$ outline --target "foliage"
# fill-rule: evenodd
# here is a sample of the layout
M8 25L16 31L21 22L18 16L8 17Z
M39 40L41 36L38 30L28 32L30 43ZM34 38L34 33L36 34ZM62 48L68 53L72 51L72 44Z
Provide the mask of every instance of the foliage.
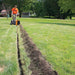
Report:
M56 18L59 14L59 8L57 2L59 0L45 0L44 3L44 8L45 8L48 15L49 16L56 16Z
M41 2L37 2L35 5L35 6L34 10L37 16L42 16L43 17L45 13L43 3Z
M3 3L4 3L6 8L9 8L7 7L11 6L11 8L15 6L13 5L17 5L20 13L20 17L21 15L21 13L26 10L29 10L29 6L31 2L31 0L4 0Z
M1 2L0 0L0 12L1 10L2 0Z
M35 11L37 16L53 16L57 17L59 14L59 7L57 3L58 0L41 0L37 1L35 0L33 4L32 3L34 10Z
M31 11L36 13L36 16L43 16L41 17L46 16L50 16L48 17L53 16L56 18L60 18L63 19L67 18L68 15L71 19L74 12L75 14L75 1L73 0L3 0L4 6L5 4L6 10L9 6L11 8L16 4L18 7L20 13L20 17L22 12Z
M71 13L75 13L75 0L59 0L58 3L62 11L63 9L63 12L67 12L69 9L73 12Z

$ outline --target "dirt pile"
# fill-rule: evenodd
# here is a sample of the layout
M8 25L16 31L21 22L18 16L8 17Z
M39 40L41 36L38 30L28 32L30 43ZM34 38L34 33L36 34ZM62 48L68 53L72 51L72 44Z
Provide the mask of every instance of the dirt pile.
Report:
M21 24L20 26L21 36L23 39L23 44L29 58L30 58L31 62L30 67L29 65L29 69L33 72L32 73L31 75L58 75L58 73L52 69L51 63L50 65L47 61L46 61L37 47L33 42L31 38L29 37L27 33L22 26Z

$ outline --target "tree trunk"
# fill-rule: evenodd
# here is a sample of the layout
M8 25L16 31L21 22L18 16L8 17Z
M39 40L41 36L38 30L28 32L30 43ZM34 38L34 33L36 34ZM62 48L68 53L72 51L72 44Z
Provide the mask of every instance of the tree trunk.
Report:
M21 19L21 13L23 12L19 12L19 16Z

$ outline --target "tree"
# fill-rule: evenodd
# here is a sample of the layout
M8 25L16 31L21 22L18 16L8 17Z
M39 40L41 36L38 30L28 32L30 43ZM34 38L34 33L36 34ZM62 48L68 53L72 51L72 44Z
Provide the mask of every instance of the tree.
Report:
M29 9L29 6L32 0L3 0L4 6L5 4L6 10L10 5L11 9L14 5L17 5L20 13L20 17L21 17L21 13L24 11Z
M58 4L60 7L60 11L62 11L62 13L67 13L67 17L69 15L71 19L72 13L75 13L75 0L59 0L58 3Z
M71 10L71 11L75 13L75 0L59 0L58 3L62 11L63 10L65 12L69 10L70 8Z
M38 18L39 16L43 17L45 13L43 3L39 1L35 4L35 8L34 9L36 10L34 10Z
M32 1L33 0L19 0L18 7L20 12L20 16L21 18L21 13L24 11L26 11L30 9L30 5Z
M1 10L2 0L0 0L0 12Z
M39 16L43 17L45 12L44 11L44 6L42 0L32 0L31 7L30 5L30 10L31 10L36 13L36 16L39 17Z
M59 7L57 1L59 0L44 0L44 6L45 10L48 15L49 16L53 16L58 17L60 12L59 11Z

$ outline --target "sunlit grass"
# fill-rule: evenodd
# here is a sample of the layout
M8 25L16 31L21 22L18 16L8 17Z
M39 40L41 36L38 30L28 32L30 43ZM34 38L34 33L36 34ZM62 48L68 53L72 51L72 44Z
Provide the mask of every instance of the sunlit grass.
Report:
M0 75L18 75L19 73L19 71L17 59L17 54L16 41L16 26L10 26L9 23L10 23L9 20L8 20L4 18L5 19L1 18L0 19L0 68L3 67L3 71L0 71Z
M36 18L32 19L28 18L26 19L21 19L21 22L26 31L30 34L29 35L33 40L36 44L37 46L45 57L49 63L51 63L54 69L58 71L59 75L74 75L75 73L75 66L74 68L75 64L74 65L75 61L75 58L74 60L75 54L75 20L67 20L51 19L38 19Z
M26 31L27 31L29 35L33 40L42 53L43 55L50 64L52 64L53 69L57 71L59 74L60 75L75 75L75 58L74 60L75 56L75 21L74 19L72 20L52 19L35 18L17 18L20 19L21 23ZM10 20L12 19L8 19L8 20L5 18L0 18L0 67L3 66L4 66L4 72L1 72L0 71L0 75L2 74L1 73L3 74L2 75L19 75L16 73L19 73L18 70L17 56L16 39L16 26L10 26ZM23 50L22 48L21 51ZM24 54L23 51L22 53ZM28 63L27 65L29 65Z

